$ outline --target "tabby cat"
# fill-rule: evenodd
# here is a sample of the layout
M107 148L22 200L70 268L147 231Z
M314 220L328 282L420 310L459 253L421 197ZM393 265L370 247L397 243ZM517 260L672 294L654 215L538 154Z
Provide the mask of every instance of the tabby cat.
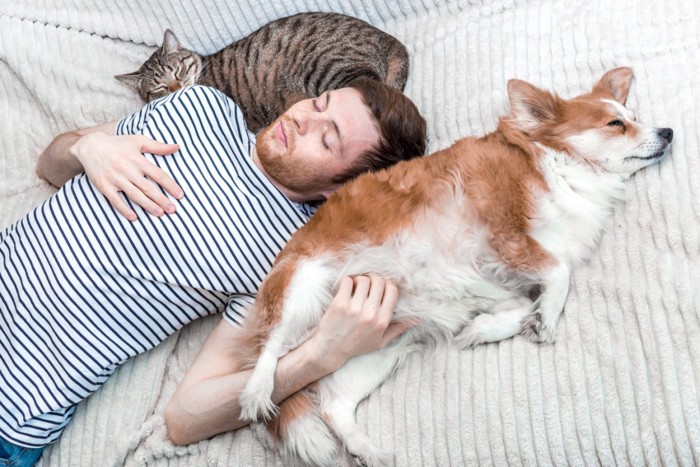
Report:
M201 56L182 47L172 31L166 30L162 46L134 73L114 76L135 89L144 101L149 101L191 84L200 84L217 88L232 98L241 108L251 131L257 132L268 125L288 107L299 100L320 95L325 91L343 87L356 78L364 76L379 80L399 90L403 90L408 71L408 55L405 47L397 39L359 19L335 13L301 13L271 22L242 39L209 56Z

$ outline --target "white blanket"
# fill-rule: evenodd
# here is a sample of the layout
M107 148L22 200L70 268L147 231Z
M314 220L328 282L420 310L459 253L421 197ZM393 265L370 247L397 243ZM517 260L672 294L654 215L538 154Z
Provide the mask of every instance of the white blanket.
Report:
M453 348L416 354L358 408L358 421L378 445L396 452L396 465L695 465L700 464L700 293L694 288L700 284L700 39L700 3L696 0L531 0L400 0L396 1L338 0L207 0L192 2L185 0L0 0L0 227L5 227L54 192L33 173L38 155L57 133L114 119L139 109L138 96L111 76L135 70L161 40L163 29L171 26L185 44L202 53L210 53L275 18L302 11L337 11L364 18L405 42L412 60L406 91L428 120L430 151L445 147L458 137L490 131L507 106L506 81L516 76L570 97L588 89L607 68L631 65L637 77L628 102L640 119L675 130L671 158L636 175L628 185L627 204L619 206L591 260L574 271L556 345L534 345L521 337L463 352ZM74 419L58 443L46 449L41 464L56 466L137 465L289 465L259 425L185 447L175 447L166 438L162 415L165 404L218 317L195 322L151 351L124 364L102 389L78 406Z

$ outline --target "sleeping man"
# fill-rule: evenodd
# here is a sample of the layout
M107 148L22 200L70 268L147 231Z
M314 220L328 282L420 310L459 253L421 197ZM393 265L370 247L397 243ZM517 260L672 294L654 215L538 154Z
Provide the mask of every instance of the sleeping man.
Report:
M346 181L363 172L378 169L422 154L425 147L425 122L407 96L374 81L358 80L353 85L296 103L256 137L247 128L236 104L218 91L201 86L189 87L148 104L140 111L121 120L59 135L40 157L36 173L62 189L0 235L0 459L31 465L40 457L43 447L55 441L69 422L77 404L101 386L122 362L151 348L194 319L223 311L223 318L212 333L166 409L167 430L174 443L191 443L244 425L237 400L251 371L244 371L234 352L240 325L274 259L294 232L312 216L315 202L325 199ZM397 296L396 285L375 277L356 277L345 281L313 337L281 360L276 372L285 383L275 388L276 403L341 366L350 357L379 349L412 323L388 324Z

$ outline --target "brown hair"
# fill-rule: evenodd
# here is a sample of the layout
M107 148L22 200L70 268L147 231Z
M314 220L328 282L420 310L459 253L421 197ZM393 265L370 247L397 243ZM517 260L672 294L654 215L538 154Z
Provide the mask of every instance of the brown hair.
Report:
M375 171L388 167L402 160L408 160L423 155L426 145L426 123L413 102L401 92L379 81L367 78L358 78L346 86L360 92L364 104L368 107L378 129L380 136L379 142L369 150L362 154L350 168L333 179L333 183L343 183L364 172Z

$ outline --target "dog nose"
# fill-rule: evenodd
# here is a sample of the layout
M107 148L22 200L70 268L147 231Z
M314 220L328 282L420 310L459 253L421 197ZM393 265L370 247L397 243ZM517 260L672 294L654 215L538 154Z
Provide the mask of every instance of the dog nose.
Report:
M673 137L673 130L670 128L662 128L658 130L659 137L660 136L665 139L670 143L672 141Z

